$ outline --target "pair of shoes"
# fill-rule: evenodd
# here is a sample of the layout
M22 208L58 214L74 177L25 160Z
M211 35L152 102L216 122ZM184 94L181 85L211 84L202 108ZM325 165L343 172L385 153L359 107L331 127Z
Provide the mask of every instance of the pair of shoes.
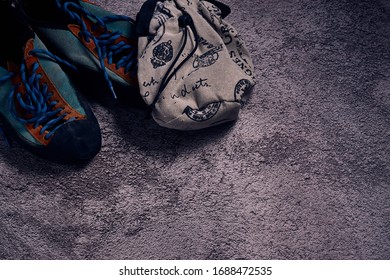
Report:
M0 0L0 31L4 39L0 46L0 133L2 129L6 136L14 139L29 151L40 157L58 162L79 162L90 160L101 150L101 131L97 120L88 104L70 78L70 74L77 76L88 84L103 81L104 86L110 90L113 97L117 98L114 87L126 87L129 94L137 90L136 70L137 42L132 30L134 23L130 18L113 14L86 0L20 0L16 1Z

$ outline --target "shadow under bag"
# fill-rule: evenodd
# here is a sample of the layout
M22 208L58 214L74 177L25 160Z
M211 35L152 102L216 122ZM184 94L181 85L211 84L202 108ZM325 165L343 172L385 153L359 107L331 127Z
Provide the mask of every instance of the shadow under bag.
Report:
M164 127L181 130L192 130L201 129L236 120L241 108L241 102L254 86L253 69L253 63L242 39L234 28L223 19L230 13L230 8L226 5L214 0L150 0L145 2L137 16L136 30L139 36L138 49L138 78L140 86L140 92L144 100L149 107L153 119L160 125Z

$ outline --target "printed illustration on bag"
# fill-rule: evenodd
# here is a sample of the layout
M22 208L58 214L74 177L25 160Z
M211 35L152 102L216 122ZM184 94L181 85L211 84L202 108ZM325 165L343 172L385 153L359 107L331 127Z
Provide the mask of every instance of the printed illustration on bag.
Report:
M200 56L199 56L195 59L193 63L193 67L196 68L207 67L213 65L219 59L219 55L218 52L222 50L223 47L221 46L210 50Z
M194 70L189 73L188 76L189 76L196 71L202 68L208 67L214 64L218 61L219 57L218 51L219 53L223 48L222 44L221 46L215 47L209 50L203 54L199 56L196 56L195 61L194 59L193 66Z
M206 107L198 110L197 109L193 109L189 106L186 107L183 113L184 113L191 119L195 121L200 122L206 121L210 119L216 115L220 108L221 102L216 102L208 104Z
M236 102L239 102L244 94L251 88L251 83L249 80L245 79L241 79L236 85L234 91L234 98Z
M159 67L165 66L167 62L171 61L173 57L173 51L172 42L170 39L169 41L160 43L160 44L156 46L153 50L153 57L151 58L151 62L153 66L154 70L155 69Z

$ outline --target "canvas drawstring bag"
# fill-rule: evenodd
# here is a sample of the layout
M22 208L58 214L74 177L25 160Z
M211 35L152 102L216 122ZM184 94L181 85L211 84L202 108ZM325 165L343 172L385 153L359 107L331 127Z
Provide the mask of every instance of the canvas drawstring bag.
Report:
M139 36L138 49L138 78L140 86L140 93L148 106L152 117L160 125L164 127L181 130L196 130L236 120L241 108L241 102L254 86L253 63L242 39L234 28L223 19L230 13L230 8L226 5L214 0L148 0L143 5L137 16L136 30Z

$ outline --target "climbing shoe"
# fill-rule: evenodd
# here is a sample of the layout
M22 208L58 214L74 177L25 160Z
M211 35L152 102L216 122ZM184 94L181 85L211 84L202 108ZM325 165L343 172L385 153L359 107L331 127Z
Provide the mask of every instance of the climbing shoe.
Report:
M72 68L75 72L74 66L70 63L49 52L42 40L37 36L17 10L6 1L0 1L0 28L3 38L0 48L0 126L7 139L14 139L22 146L39 157L63 163L85 161L91 159L99 152L101 145L101 134L99 125L89 106L78 93L63 69Z
M29 23L51 52L75 65L80 72L79 78L88 83L98 84L100 89L107 89L106 93L111 91L113 98L117 98L117 88L128 95L138 95L138 84L136 71L137 65L137 38L134 31L135 21L129 17L115 14L87 0L18 0L17 5L24 15ZM106 87L99 84L102 80Z

